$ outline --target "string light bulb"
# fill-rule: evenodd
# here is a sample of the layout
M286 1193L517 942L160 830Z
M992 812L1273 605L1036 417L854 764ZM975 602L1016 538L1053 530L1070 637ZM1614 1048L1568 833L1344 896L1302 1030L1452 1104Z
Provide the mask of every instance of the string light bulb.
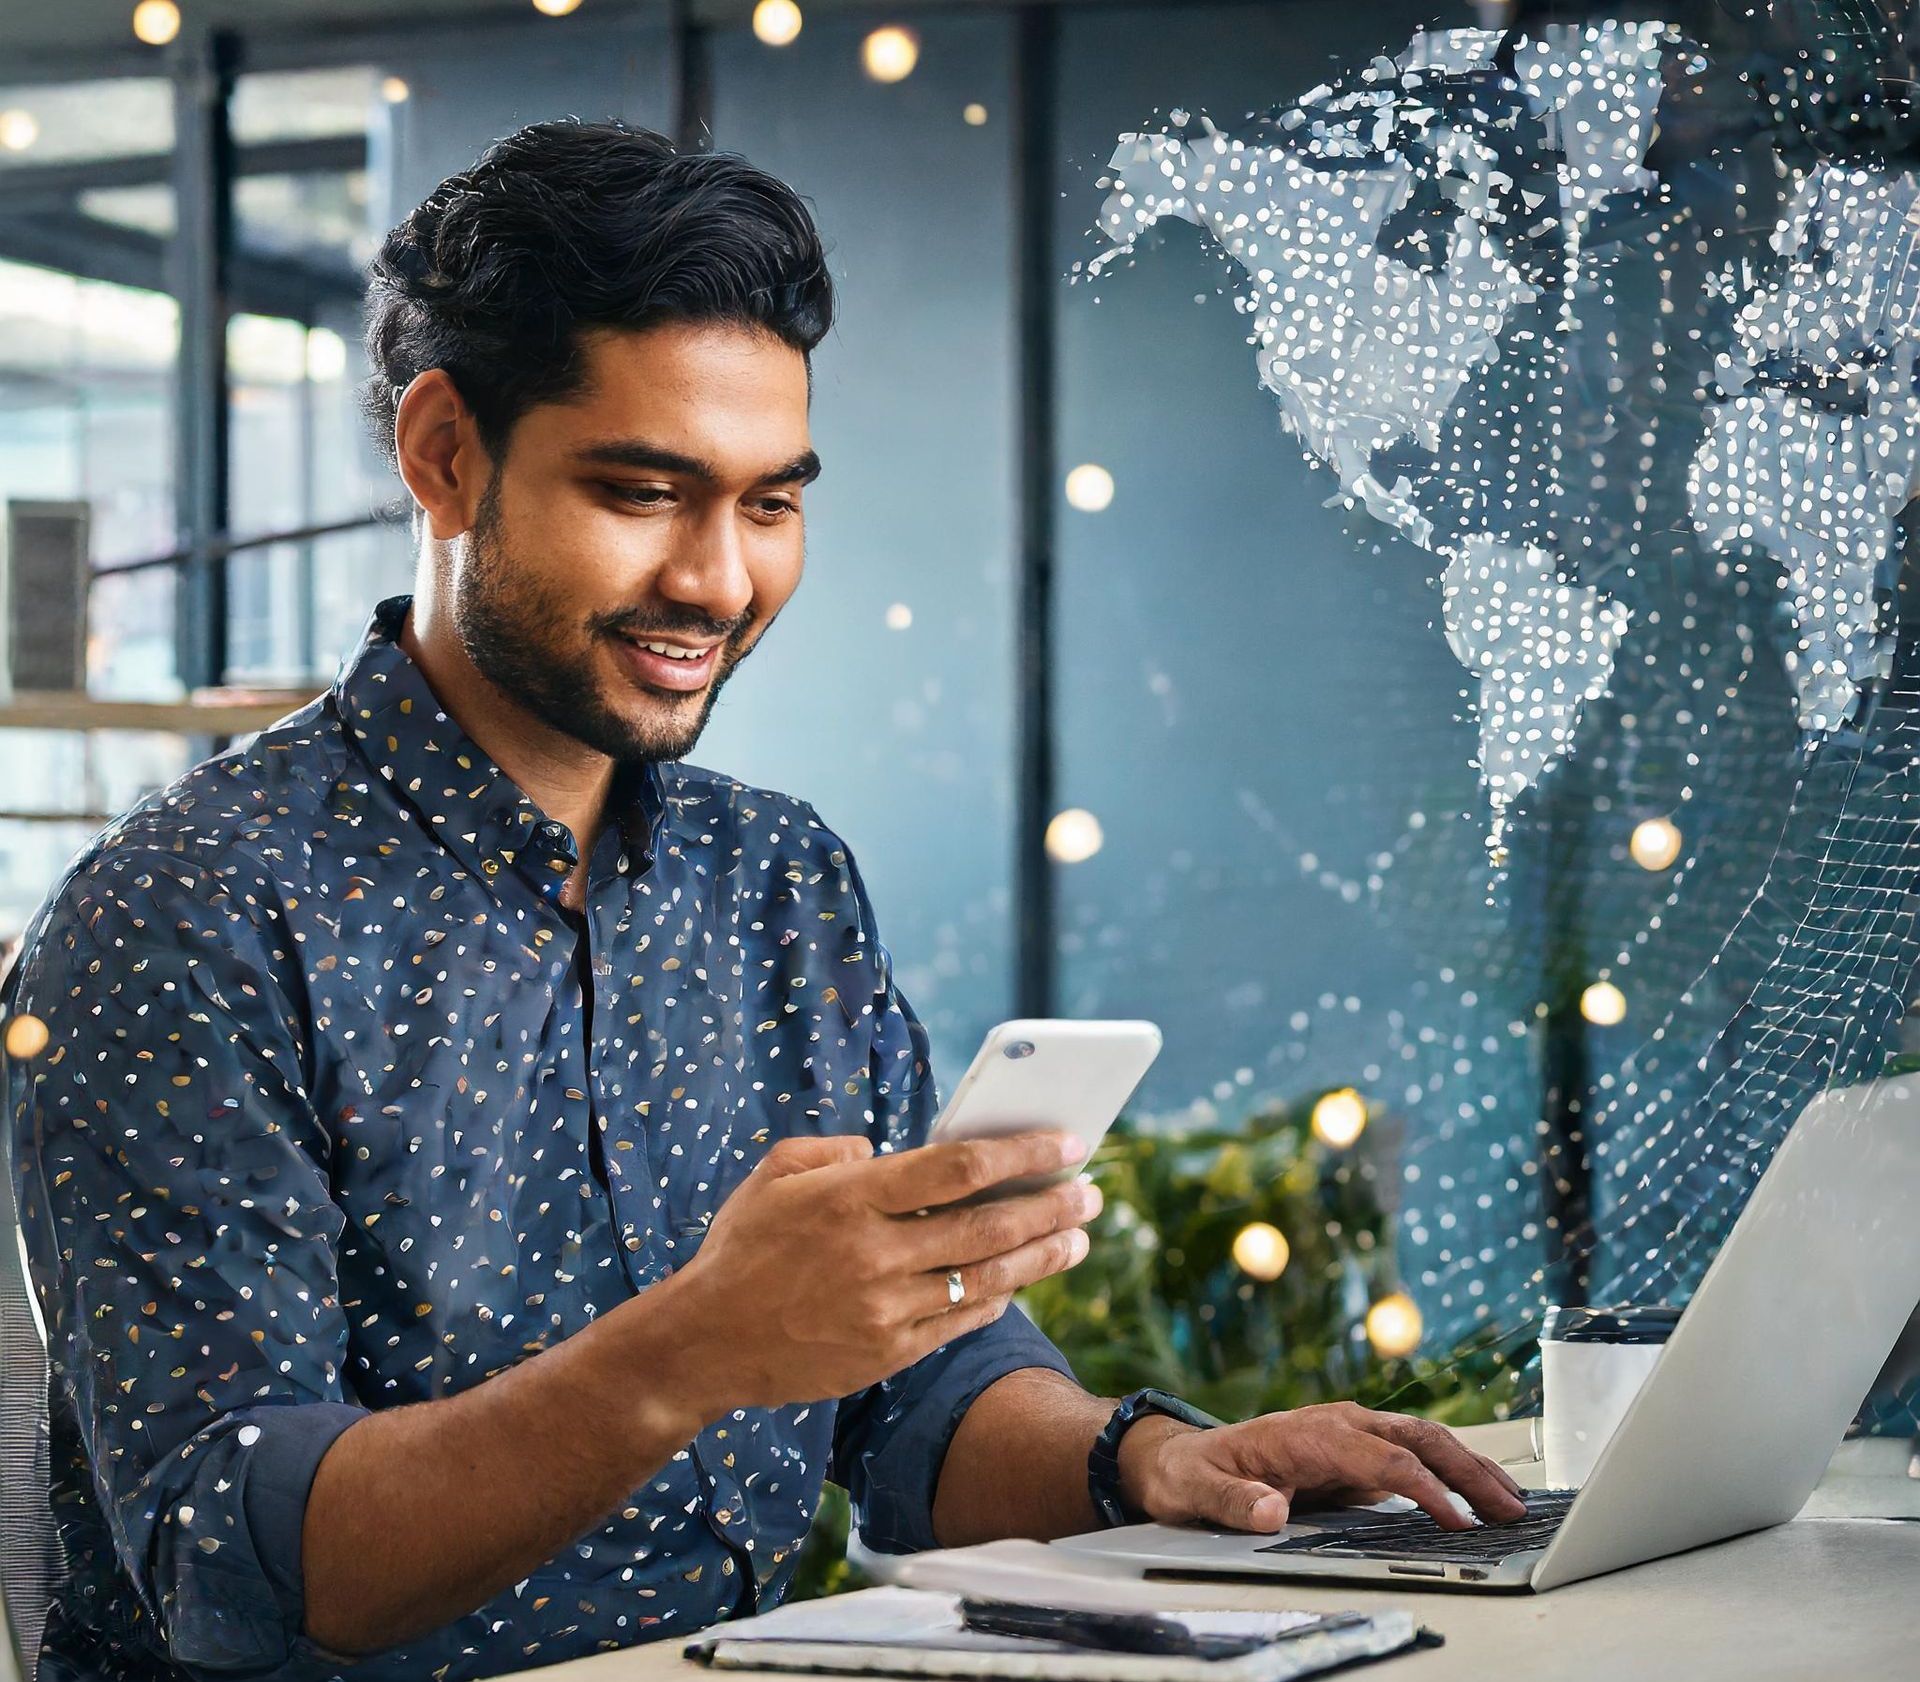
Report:
M1582 993L1580 1003L1581 1014L1589 1022L1597 1026L1615 1026L1623 1020L1627 1010L1627 1002L1621 990L1612 981L1600 980L1589 985Z
M137 39L148 45L163 46L173 41L178 34L181 22L180 10L173 0L141 0L132 13L132 27Z
M1068 474L1065 483L1065 493L1070 506L1082 512L1101 512L1112 503L1115 490L1114 480L1108 470L1096 464L1088 463L1074 467Z
M26 151L37 141L40 133L39 123L29 111L17 108L0 111L0 147L10 151Z
M1097 817L1090 811L1080 808L1067 808L1057 813L1048 824L1045 834L1044 845L1049 857L1060 863L1075 864L1092 857L1101 849L1104 839L1102 827Z
M1270 1223L1256 1220L1244 1226L1235 1236L1231 1249L1233 1260L1242 1272L1259 1281L1270 1282L1278 1278L1290 1261L1290 1245L1282 1232Z
M902 602L896 602L889 605L885 614L885 622L888 628L894 630L904 630L911 627L913 620L912 610L909 604Z
M970 102L963 109L963 119L969 126L983 126L988 120L988 111L986 106L979 102Z
M37 1057L45 1050L49 1040L49 1032L43 1021L33 1015L24 1013L13 1016L7 1023L3 1042L7 1056L17 1061L27 1061Z
M1345 1088L1325 1094L1317 1101L1312 1111L1310 1124L1313 1134L1324 1144L1335 1149L1345 1149L1355 1143L1365 1128L1368 1118L1367 1106L1363 1097L1354 1088Z
M786 46L796 39L803 26L802 12L794 0L758 0L753 12L751 26L756 38L765 44L777 47Z
M1376 1354L1385 1359L1400 1358L1411 1354L1418 1347L1424 1330L1422 1317L1416 1304L1404 1292L1394 1292L1374 1302L1365 1319L1366 1334Z
M396 105L405 102L410 96L410 86L404 79L396 75L390 75L384 78L380 86L381 96L386 103Z
M1629 840L1629 851L1635 863L1649 872L1661 872L1671 867L1678 857L1683 843L1681 832L1669 818L1659 817L1645 820L1635 827Z
M546 16L558 17L570 14L581 4L581 0L533 0L534 8Z
M873 30L866 36L862 46L862 62L867 74L875 80L887 83L901 82L915 69L919 53L918 36L908 28L890 25Z

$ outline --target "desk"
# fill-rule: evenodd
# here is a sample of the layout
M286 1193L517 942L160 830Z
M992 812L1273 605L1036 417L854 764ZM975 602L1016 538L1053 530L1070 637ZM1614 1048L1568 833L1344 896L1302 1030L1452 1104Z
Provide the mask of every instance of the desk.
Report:
M1154 1583L1153 1603L1170 1607L1249 1609L1291 1607L1324 1610L1400 1605L1447 1638L1443 1649L1405 1654L1353 1674L1389 1682L1842 1682L1911 1682L1920 1668L1920 1521L1821 1516L1873 1486L1866 1510L1902 1513L1914 1507L1915 1479L1887 1475L1907 1453L1900 1444L1846 1444L1803 1516L1786 1525L1538 1595L1366 1589L1309 1582ZM680 1658L681 1638L519 1673L548 1682L695 1682L696 1678L765 1676L770 1673L709 1672ZM1524 1485L1544 1481L1527 1455L1527 1426L1523 1423L1466 1428L1461 1434L1476 1448L1503 1461ZM1030 1551L1037 1567L1102 1571L1099 1563L1036 1543L1000 1544Z
M1445 1648L1395 1657L1358 1674L1395 1682L1715 1682L1902 1682L1920 1673L1920 1631L1915 1628L1920 1592L1920 1525L1909 1521L1802 1519L1787 1525L1535 1596L1365 1590L1304 1582L1248 1585L1154 1584L1153 1599L1168 1606L1341 1608L1399 1604L1446 1637ZM521 1673L551 1682L693 1682L693 1678L756 1674L706 1671L681 1659L677 1639Z

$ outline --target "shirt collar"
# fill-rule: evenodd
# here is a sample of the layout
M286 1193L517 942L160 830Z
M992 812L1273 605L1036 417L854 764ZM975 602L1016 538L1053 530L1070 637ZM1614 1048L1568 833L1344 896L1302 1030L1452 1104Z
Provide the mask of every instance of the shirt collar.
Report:
M332 689L337 710L371 766L418 809L441 841L469 868L489 881L516 867L544 897L555 899L578 857L566 827L552 821L442 707L419 667L398 641L412 597L401 595L383 600L373 611L360 649L344 661ZM667 808L659 766L650 761L618 770L609 797L609 815L619 826L624 866L630 875L646 870L656 854Z

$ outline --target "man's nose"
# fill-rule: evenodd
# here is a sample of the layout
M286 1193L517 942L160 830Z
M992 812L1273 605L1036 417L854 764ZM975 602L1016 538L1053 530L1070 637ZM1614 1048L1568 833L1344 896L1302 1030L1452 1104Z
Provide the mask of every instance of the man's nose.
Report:
M682 527L682 532L659 576L658 585L661 595L702 609L715 622L731 622L745 612L753 597L753 585L742 535L730 510L719 511Z

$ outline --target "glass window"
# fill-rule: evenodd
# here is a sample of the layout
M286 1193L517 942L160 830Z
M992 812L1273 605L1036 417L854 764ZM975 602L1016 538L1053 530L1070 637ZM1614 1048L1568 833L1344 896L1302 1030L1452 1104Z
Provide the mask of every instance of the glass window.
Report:
M1006 19L927 16L918 20L919 64L904 81L883 85L861 69L862 26L811 20L793 45L774 51L741 31L715 41L715 142L782 177L814 206L838 292L838 324L816 353L811 429L824 474L807 492L809 570L775 628L732 682L694 759L810 800L859 858L902 989L929 1026L942 1091L956 1084L988 1026L1011 1012L1013 759L1012 402ZM965 108L978 103L988 121L969 123Z

